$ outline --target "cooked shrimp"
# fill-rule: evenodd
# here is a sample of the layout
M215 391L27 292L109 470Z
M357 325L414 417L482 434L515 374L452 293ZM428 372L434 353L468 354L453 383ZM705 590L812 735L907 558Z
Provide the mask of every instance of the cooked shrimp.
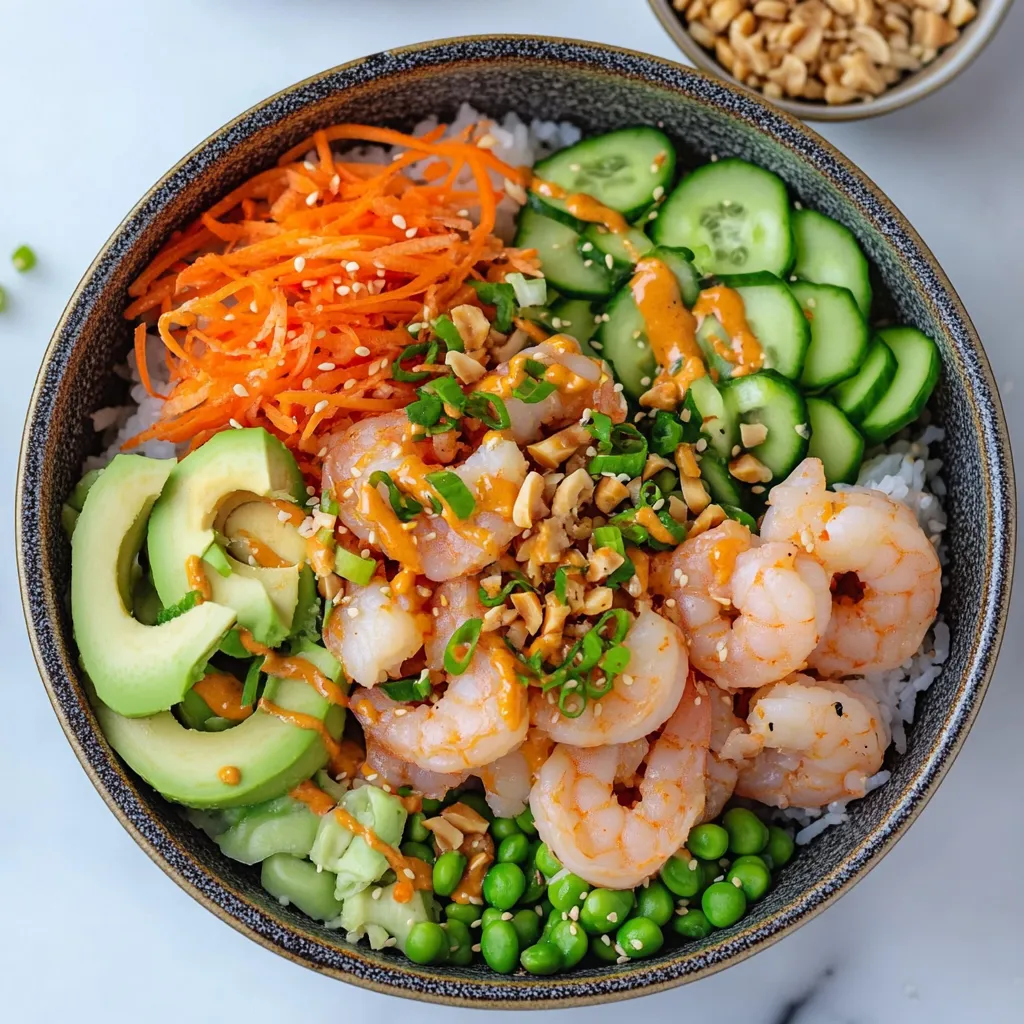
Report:
M623 673L615 681L613 690L599 701L589 701L582 714L575 718L567 718L559 712L554 691L544 694L535 690L531 700L531 718L534 725L557 742L583 747L592 747L633 741L648 735L662 725L676 709L684 690L688 669L688 658L684 639L676 626L649 608L645 608L630 628L623 645L630 651L630 661Z
M594 885L620 889L633 887L654 873L683 844L692 825L701 820L705 799L705 764L711 729L711 710L707 699L697 705L695 688L690 687L659 737L649 747L647 740L596 748L558 745L542 768L529 800L539 834L566 867ZM616 782L637 788L640 801L629 808L621 803L614 789ZM646 754L646 771L638 784L635 775Z
M738 729L745 730L745 724L733 711L733 694L720 689L712 683L704 683L711 709L711 732L709 752L706 765L706 798L702 821L711 821L718 817L735 790L739 773L739 764L724 757L722 753L731 735Z
M877 490L857 488L828 492L820 460L806 459L784 483L772 488L761 534L766 540L787 541L802 546L823 566L833 583L832 618L820 643L807 659L809 665L824 676L839 676L884 671L898 667L915 653L935 618L941 591L941 567L935 550L910 509Z
M536 729L531 729L520 747L494 762L477 770L476 774L484 786L487 803L494 814L501 817L514 817L523 811L527 806L532 785L540 769L547 759L554 745L550 737Z
M874 698L862 687L830 681L819 682L799 674L761 689L753 698L748 719L750 748L761 751L741 770L735 793L777 807L822 807L834 801L848 800L865 796L867 780L880 770L891 732Z
M521 530L512 522L512 506L527 473L527 462L516 444L496 432L487 433L479 447L461 463L443 467L457 475L474 497L476 507L470 516L460 519L446 503L439 515L431 510L430 501L440 498L425 477L442 467L425 462L428 444L411 439L410 425L403 411L364 419L333 439L324 466L324 482L339 503L339 519L355 536L395 560L437 582L475 573L501 554ZM424 511L413 519L413 527L407 531L391 510L384 483L372 488L368 480L375 471L387 472L398 487L424 505Z
M468 619L481 618L486 611L479 598L479 584L475 578L452 580L441 584L435 588L429 603L432 626L431 632L425 643L425 651L428 668L439 671L443 669L444 652L452 635Z
M469 776L466 772L451 774L444 774L423 769L394 755L388 748L379 743L369 730L365 733L366 744L366 766L370 773L365 776L373 784L386 783L392 791L408 785L419 795L433 799L443 799L447 792L462 785Z
M689 641L691 662L724 688L757 687L781 678L802 666L825 632L832 603L825 574L816 562L789 543L755 544L749 530L731 519L721 525L683 543L674 552L662 556L654 571L654 585L676 601L676 613Z
M349 677L363 686L370 687L399 672L404 662L419 652L423 644L429 620L393 593L386 579L380 574L368 586L348 585L343 604L336 607L329 618L324 637L326 645L338 659Z
M545 427L563 426L580 419L585 409L592 409L609 415L614 422L622 422L626 417L627 405L613 378L602 363L582 354L578 342L567 335L557 335L536 346L522 351L507 363L500 364L493 372L477 384L477 390L494 392L502 396L509 414L514 439L522 445L541 439ZM565 374L557 389L540 402L528 404L512 396L509 382L522 375L520 368L527 359L563 367Z

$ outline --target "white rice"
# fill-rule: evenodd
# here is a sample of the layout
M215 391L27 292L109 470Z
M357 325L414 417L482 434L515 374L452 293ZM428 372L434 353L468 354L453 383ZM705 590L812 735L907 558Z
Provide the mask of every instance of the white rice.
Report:
M909 430L871 454L862 467L856 484L880 490L911 508L945 564L945 548L942 542L947 517L940 501L947 491L940 475L941 461L931 455L930 446L943 440L943 429L929 424L916 438ZM907 750L906 727L913 722L917 696L936 680L949 653L949 629L940 616L927 634L918 652L898 669L864 678L887 716L896 752ZM529 166L555 150L577 142L582 132L570 123L534 120L527 124L513 112L497 122L488 121L475 136L490 135L488 149L511 166ZM133 383L130 394L132 405L102 409L92 415L95 429L103 435L104 453L86 460L84 470L103 467L119 452L123 442L156 422L163 402L150 396L141 385L133 352L115 372ZM819 808L790 808L777 813L801 826L795 842L804 845L829 827L848 821L847 800ZM162 341L152 335L147 338L147 359L155 391L167 391L168 377ZM500 204L497 230L507 242L511 239L519 205L507 195ZM390 150L368 145L344 151L346 160L382 163L391 159ZM465 102L445 135L451 137L484 120L482 115ZM169 458L181 453L171 442L152 440L139 445L132 451L156 458ZM867 781L868 793L888 782L891 773L884 769ZM438 125L438 118L430 118L418 124L413 133L420 136ZM410 168L411 176L422 175L428 159ZM472 172L465 170L458 183L472 184Z

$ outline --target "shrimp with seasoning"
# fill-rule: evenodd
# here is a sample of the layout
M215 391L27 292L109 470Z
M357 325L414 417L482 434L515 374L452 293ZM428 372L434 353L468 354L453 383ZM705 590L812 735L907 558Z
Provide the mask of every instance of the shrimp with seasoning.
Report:
M706 787L706 799L702 821L712 821L718 817L735 791L741 765L722 755L731 736L738 730L745 732L745 724L734 712L734 698L732 693L721 689L711 682L698 683L698 690L702 684L707 692L707 698L710 703L712 727L705 775Z
M819 563L790 543L759 543L742 524L729 519L717 527L684 542L675 551L657 557L652 572L652 587L675 601L674 609L666 601L666 613L676 615L690 643L690 658L695 667L725 689L759 687L803 667L825 632L832 604L827 579Z
M818 459L805 459L788 479L771 490L761 532L764 539L802 545L824 568L833 584L831 620L822 640L808 658L808 665L824 676L858 675L898 668L917 651L936 616L941 590L941 566L936 552L910 509L877 490L855 487L836 492L827 491L823 467Z
M366 752L365 765L370 774L363 773L369 781L386 783L393 792L407 785L420 796L433 799L443 799L448 792L461 786L469 777L468 773L444 774L423 769L397 756L376 740L371 732L366 731ZM371 775L376 775L379 779L372 779Z
M529 803L539 834L566 867L593 885L617 889L632 888L656 872L684 843L691 827L702 819L705 801L705 768L711 728L711 705L690 687L657 739L593 748L558 745L541 769ZM632 806L623 805L616 792L616 784L636 789L640 799ZM637 781L637 771L646 758L644 776Z

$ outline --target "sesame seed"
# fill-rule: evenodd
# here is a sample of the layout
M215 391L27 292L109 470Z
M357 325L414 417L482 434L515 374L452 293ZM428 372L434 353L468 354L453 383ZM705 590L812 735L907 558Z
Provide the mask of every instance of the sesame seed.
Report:
M513 915L509 912L505 911L501 916L501 920L508 921L512 919Z
M237 429L242 429L242 425L234 418L229 418L229 424L232 428ZM285 514L285 518L288 518L287 514Z
M305 202L307 206L311 207L315 205L319 197L319 191L314 191L308 195Z
M630 940L630 945L633 949L637 950L641 950L643 947L643 942L640 940L635 938Z
M474 952L480 952L481 950L481 945L478 943L471 946L471 950Z
M380 900L383 890L381 888L377 888L372 891L371 898L375 900Z
M652 195L655 200L660 200L664 196L665 192L664 187L659 185L652 191Z
M324 362L320 364L319 363L318 368L320 371L327 372L334 370L336 368L336 364L332 362Z
M653 382L649 376L645 376L640 379L641 386L649 386Z
M620 383L616 383L613 387L613 391L616 393L621 393L623 390L623 385Z
M349 286L345 285L341 285L338 289L339 295L343 296L347 296L351 290Z
M629 962L629 957L623 954L616 958L616 964L621 965Z
M370 349L365 346L361 345L355 348L355 355L362 357L366 357L370 355Z
M606 918L609 922L614 923L618 922L618 917L617 912L612 911L608 914Z
M258 304L254 299L250 304L250 311L254 313L258 313Z
M579 907L573 906L568 912L569 919L572 921L578 920L579 916Z
M612 269L614 265L614 257L609 253L605 255L605 263L608 269Z
M415 237L418 230L415 226L405 231L405 236L407 239L411 239Z
M665 602L665 607L672 608L676 607L677 602L672 598L668 598Z
M578 930L575 924L570 924L569 929L570 934L575 937L578 933Z
M347 613L350 618L354 618L358 617L359 613L359 608L354 606L347 607Z
M688 868L691 872L697 870L699 865L697 859L691 859L688 863Z
M397 228L404 231L407 227L407 223L404 217L400 214L395 214L392 218L392 224Z
M323 411L328 408L329 404L328 400L321 400L315 404L314 409L314 413L319 413Z
M226 321L235 321L235 314L229 313L222 318Z
M233 392L239 397L245 398L249 397L249 393L247 389L240 383L236 383L233 387Z
M582 252L588 252L592 251L594 247L592 243L588 241L580 247Z
M305 257L299 256L294 259L293 264L294 268L297 273L300 273L304 270L306 263Z
M345 269L348 273L352 274L358 272L360 268L359 263L355 261L351 261L345 264Z
M713 879L714 882L720 882L724 880L724 874L720 874Z

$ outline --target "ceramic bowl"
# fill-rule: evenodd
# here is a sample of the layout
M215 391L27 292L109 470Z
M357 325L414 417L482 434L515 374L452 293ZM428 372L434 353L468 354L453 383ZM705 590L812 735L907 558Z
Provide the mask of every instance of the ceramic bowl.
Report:
M309 78L251 109L198 146L144 196L104 246L70 300L43 360L25 429L18 479L17 547L25 614L38 666L68 740L108 806L149 856L202 905L257 942L307 967L374 990L444 1003L482 1007L578 1005L661 990L718 970L763 948L824 908L878 862L928 800L967 734L993 668L1008 602L1015 521L1012 469L1006 429L992 376L979 340L951 285L917 234L870 180L808 128L749 94L677 64L611 47L530 37L484 37L443 41L379 53ZM853 807L848 824L827 831L786 867L776 888L733 928L624 966L593 966L555 977L499 976L481 967L417 967L390 951L373 952L281 905L260 888L257 872L228 860L169 804L125 769L103 738L82 687L68 612L69 546L60 525L60 505L78 477L83 459L99 447L89 413L125 399L125 382L112 371L130 349L130 327L123 318L128 286L169 235L316 128L347 120L409 128L430 112L450 117L467 98L483 111L572 120L589 133L637 123L661 124L679 145L684 166L727 154L753 160L782 176L795 198L843 222L855 233L875 267L876 316L895 316L936 338L942 352L942 372L933 411L949 430L943 453L949 490L951 557L942 608L952 629L952 651L940 677L922 699L905 754L891 759L892 781Z
M805 120L834 122L857 120L892 112L927 96L951 81L975 60L992 38L1012 5L1013 0L977 0L978 13L976 18L963 27L957 40L941 52L936 59L916 72L909 74L878 97L853 103L829 105L824 102L801 101L786 98L770 101L783 109ZM649 0L650 5L668 34L687 57L698 67L737 85L741 84L719 63L713 54L698 43L689 32L683 14L674 8L672 0Z

